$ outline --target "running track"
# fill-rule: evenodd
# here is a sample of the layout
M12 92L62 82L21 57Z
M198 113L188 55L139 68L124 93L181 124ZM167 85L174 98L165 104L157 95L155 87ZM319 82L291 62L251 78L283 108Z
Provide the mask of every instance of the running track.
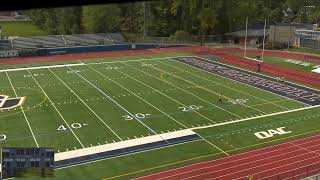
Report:
M255 179L299 179L308 175L316 174L320 172L320 135L316 135L311 137L285 143L236 155L221 159L204 162L170 170L137 178L135 180L174 179L197 179L195 180L204 179L231 180L243 179L244 180L248 174L253 174Z

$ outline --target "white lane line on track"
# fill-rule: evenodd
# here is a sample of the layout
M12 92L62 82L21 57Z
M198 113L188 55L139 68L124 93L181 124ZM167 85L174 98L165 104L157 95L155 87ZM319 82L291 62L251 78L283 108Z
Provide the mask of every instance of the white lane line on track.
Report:
M296 149L293 151L287 151L281 154L278 154L273 156L269 156L265 158L259 159L252 161L247 162L242 164L240 164L233 166L217 170L211 173L215 173L223 171L230 169L239 167L250 164L265 160L266 160L281 156L288 154L294 153L300 151L302 151L302 149ZM223 164L218 164L218 165L207 166L196 169L195 169L185 172L175 174L161 178L158 179L165 179L184 174L186 174L194 172L201 170L209 169L215 167L223 165ZM244 158L239 160L237 158L236 161L232 161L233 164L238 161L245 159L249 159L248 158ZM257 157L255 156L259 156L262 154L257 154L257 155L249 157L250 158ZM316 144L318 145L309 146L312 147L316 147L320 146L320 144ZM292 147L287 147L289 148L284 148L281 150L286 149L292 149ZM196 176L200 176L204 174L197 174L199 175L194 175ZM227 164L231 162L226 162L225 164ZM266 154L270 154L269 152L267 153L263 153ZM306 154L310 154L308 153L303 153Z
M282 146L290 144L288 143L281 143L283 144L278 144L260 149L253 150L248 152L232 156L226 158L222 158L208 161L191 164L186 166L180 167L157 173L135 178L138 179L155 175L165 173L194 166L200 166L203 164L214 163L212 162L219 161L223 161L224 159L228 159L233 158L240 155L245 157L244 158L236 159L236 160L232 162L235 163L242 160L248 159L252 157L256 157L258 156L276 152L279 151L292 148L292 146L285 147L281 147ZM314 136L302 139L291 141L291 143L296 143L300 141L302 141L304 142L300 145L304 144L311 143L318 141L320 141L319 136L320 138L320 135L316 135ZM230 162L221 162L223 163L213 165L212 167L228 164ZM245 155L250 153L250 154L254 154L251 156L246 156ZM305 142L310 139L316 139L311 141ZM264 151L266 152L259 153L259 151ZM189 173L187 172L183 172L183 174L185 173ZM280 147L281 148L275 149L278 147ZM272 150L267 150L270 149Z
M286 158L274 161L261 165L248 168L240 170L241 171L233 171L232 173L224 174L224 175L212 178L210 179L217 179L234 174L241 173L241 172L256 168L260 168L266 166L266 165L270 165L276 163L280 163L278 162L285 161L291 159L300 157L304 157L306 154L310 154L312 152L306 152L308 153L303 153L296 156L291 156L288 158ZM300 160L302 161L297 161L273 168L263 171L254 174L259 174L263 172L275 169L282 167L283 167L300 162L302 162L306 160L315 159L313 158L318 158L320 157L319 155L317 156L312 156L311 158ZM184 180L193 178L206 175L205 176L216 173L215 172L214 170L214 172L210 172L197 175L191 176L190 176L187 178L183 178ZM316 145L316 146L320 146L320 145ZM238 177L237 179L239 179Z

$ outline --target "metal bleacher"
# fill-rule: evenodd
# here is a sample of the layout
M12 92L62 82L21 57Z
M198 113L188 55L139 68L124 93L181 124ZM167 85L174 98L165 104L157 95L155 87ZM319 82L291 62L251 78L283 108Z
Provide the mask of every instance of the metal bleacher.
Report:
M12 47L15 49L26 49L47 48L67 47L80 46L84 46L105 45L112 44L121 43L125 42L125 38L121 34L117 33L101 33L97 34L85 34L63 35L54 35L42 36L20 37L16 38L12 40Z

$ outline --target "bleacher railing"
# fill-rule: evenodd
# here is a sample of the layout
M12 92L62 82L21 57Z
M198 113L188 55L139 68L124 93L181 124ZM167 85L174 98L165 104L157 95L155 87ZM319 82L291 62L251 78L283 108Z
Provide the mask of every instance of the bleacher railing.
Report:
M160 37L146 37L142 38L140 37L135 40L135 42L144 43L164 44L190 44L201 45L207 43L222 43L226 41L226 36L224 35L203 35L201 36L186 36L182 37L180 36Z

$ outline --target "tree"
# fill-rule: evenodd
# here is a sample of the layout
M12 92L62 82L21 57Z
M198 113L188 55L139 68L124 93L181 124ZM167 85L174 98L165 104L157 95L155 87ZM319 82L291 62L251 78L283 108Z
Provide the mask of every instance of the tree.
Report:
M81 23L82 17L82 8L80 7L70 7L66 8L61 8L57 9L57 31L61 34L74 34L81 33L82 31Z
M216 21L217 16L214 10L210 8L203 8L201 12L199 13L198 17L200 24L200 29L203 35L204 35L209 33L209 30L213 30L215 26L217 19Z
M91 33L96 33L115 32L119 32L121 19L120 20L121 11L118 5L112 4L108 5L96 5L84 6L83 9L83 18L82 22L86 32Z
M144 14L143 7L143 3L139 2L134 2L136 3L128 3L120 4L119 7L121 10L121 31L129 32L130 33L138 33L142 32L143 28L143 18Z

